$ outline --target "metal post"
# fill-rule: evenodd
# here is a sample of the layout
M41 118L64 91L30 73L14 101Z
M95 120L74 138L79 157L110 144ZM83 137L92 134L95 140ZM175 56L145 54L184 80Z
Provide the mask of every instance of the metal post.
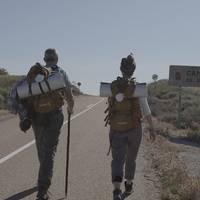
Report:
M183 87L179 86L179 96L178 109L178 113L177 126L179 129L181 126L181 109L182 105L181 107L182 93L182 88Z
M157 81L155 79L154 84L154 90L156 94L157 85Z
M68 132L67 141L67 145L66 160L66 172L65 187L65 196L67 199L68 187L68 179L69 165L69 156L70 142L70 126L71 116L72 115L68 114Z

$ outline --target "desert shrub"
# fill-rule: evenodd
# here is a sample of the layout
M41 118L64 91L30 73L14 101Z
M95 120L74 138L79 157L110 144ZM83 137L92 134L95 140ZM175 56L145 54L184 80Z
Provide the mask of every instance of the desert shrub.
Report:
M6 107L6 100L10 92L10 90L16 82L22 79L24 77L22 76L18 76L4 75L0 75L0 97L1 95L0 102L0 109L5 109Z
M15 83L23 78L23 76L18 76L4 75L0 75L0 88L6 89L10 89Z
M0 95L5 98L8 96L9 91L7 89L1 88L0 89Z
M196 131L190 130L189 129L185 138L186 139L192 142L200 143L200 130L194 130Z
M178 149L167 141L161 137L159 137L155 143L153 156L153 166L156 170L157 174L161 180L162 186L161 196L161 200L199 200L200 198L200 179L199 177L195 177L193 178L189 177L186 171L186 168L184 164L180 159L178 155ZM162 148L159 147L162 146Z
M170 123L174 125L178 124L177 123L177 113L173 113L167 112L168 113L164 113L157 118L160 119L162 121Z
M168 85L168 81L166 80L161 80L156 83L153 83L149 84L149 92L150 96L149 101L152 112L152 115L163 121L165 121L173 124L177 127L177 117L179 98L179 88ZM181 128L185 129L190 128L194 130L198 129L195 123L199 123L200 117L200 89L196 88L183 88L182 91L182 95L181 116Z
M165 128L157 126L156 125L155 132L157 135L161 135L165 137L168 137L169 136L169 132L168 128Z
M0 68L0 75L8 75L8 71L4 68Z
M178 94L177 92L173 91L171 92L169 92L163 95L162 94L162 99L168 99L177 98Z
M5 100L4 95L3 97L0 93L0 109L6 108L5 107Z
M179 194L181 200L199 200L200 198L200 178L196 177L198 178L190 178L185 180L185 184L181 185L181 188Z

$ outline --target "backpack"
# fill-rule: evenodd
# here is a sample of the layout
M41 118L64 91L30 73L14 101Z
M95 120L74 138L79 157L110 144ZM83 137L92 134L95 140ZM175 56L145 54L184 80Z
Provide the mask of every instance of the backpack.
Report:
M125 78L118 77L117 80L113 81L111 84L111 89L112 95L108 99L108 107L104 113L108 113L104 121L106 122L106 127L109 123L111 130L112 130L120 132L124 132L134 128L137 128L140 123L142 116L140 108L139 99L134 97L135 88L136 82L135 84L135 79L127 80L123 79Z
M35 79L38 74L44 75L44 79L47 87L48 87L48 92L46 93L43 92L42 94L35 96L31 95L28 99L29 104L31 104L34 111L34 112L39 113L46 113L51 112L57 110L64 105L64 98L63 91L62 89L58 90L51 90L50 86L48 82L48 77L54 73L60 73L53 70L40 65L39 63L36 63L36 65L32 67L27 75L27 80L29 84L29 91L32 95L31 88L31 84Z

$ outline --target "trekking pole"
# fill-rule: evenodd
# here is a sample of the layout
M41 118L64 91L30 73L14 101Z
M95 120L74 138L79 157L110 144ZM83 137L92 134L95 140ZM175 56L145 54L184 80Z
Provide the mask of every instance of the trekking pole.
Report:
M69 155L70 141L70 128L71 114L68 114L68 129L67 142L67 146L66 161L66 172L65 187L65 196L67 199L68 187L68 179L69 165Z

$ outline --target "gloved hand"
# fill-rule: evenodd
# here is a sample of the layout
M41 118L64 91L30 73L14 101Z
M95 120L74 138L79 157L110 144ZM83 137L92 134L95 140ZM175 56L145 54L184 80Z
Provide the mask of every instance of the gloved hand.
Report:
M25 119L20 121L19 126L21 130L21 131L26 132L29 128L30 130L31 124L31 120L27 118Z
M73 114L73 108L69 106L67 108L68 115L69 113L70 115Z

